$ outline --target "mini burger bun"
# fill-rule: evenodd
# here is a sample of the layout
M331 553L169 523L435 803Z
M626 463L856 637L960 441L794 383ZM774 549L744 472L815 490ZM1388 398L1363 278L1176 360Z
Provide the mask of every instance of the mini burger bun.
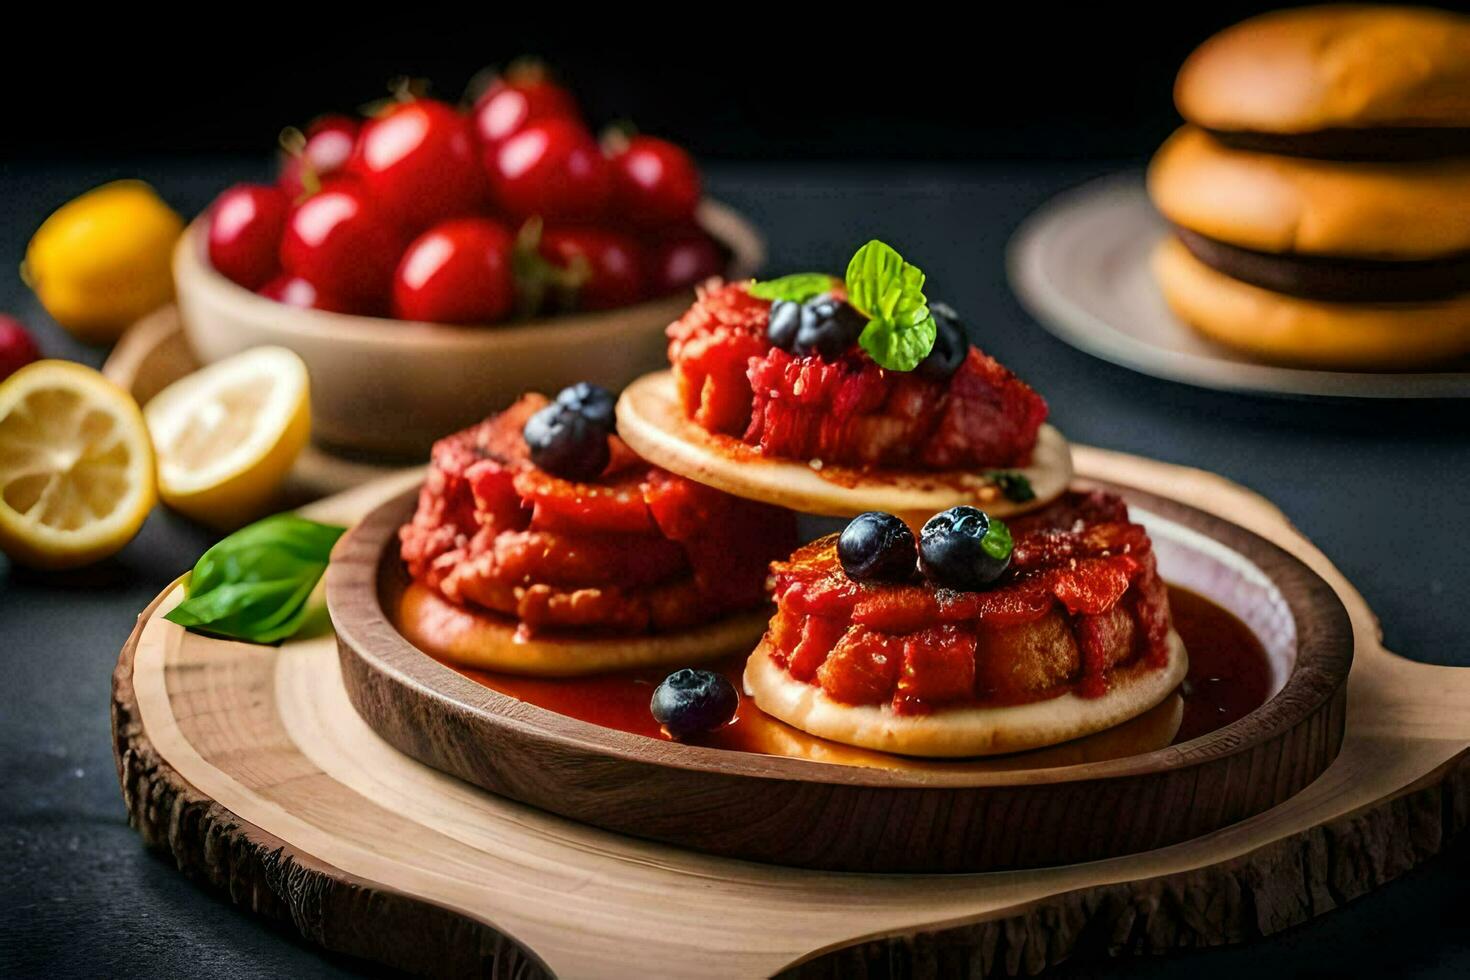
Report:
M1273 12L1249 19L1214 35L1191 54L1177 75L1174 96L1178 111L1192 123L1215 130L1285 134L1299 134L1335 128L1470 127L1470 17L1426 8L1345 5L1308 7Z
M1041 507L1060 496L1072 478L1070 446L1052 426L1042 426L1030 466L1010 469L1029 478L1036 499L1020 503L1009 501L983 473L938 475L921 471L880 470L864 473L846 471L841 482L828 478L808 462L762 458L741 442L710 434L685 416L679 402L671 371L647 374L626 388L617 405L618 432L625 442L645 460L689 479L741 497L809 514L846 518L868 511L886 511L919 526L936 512L961 504L976 505L992 516L1005 517Z
M1470 252L1470 157L1433 160L1347 163L1287 156L1230 148L1197 127L1185 126L1174 133L1156 153L1148 170L1148 190L1155 205L1170 222L1227 244L1270 253L1402 261L1435 259Z
M537 677L568 677L655 666L683 667L750 650L766 629L771 611L765 608L719 619L699 627L672 633L623 636L576 637L572 635L517 637L517 624L494 613L470 610L451 603L429 588L416 582L408 584L399 600L397 624L402 635L420 649L438 659L466 668Z
M772 659L770 647L763 641L746 664L743 687L761 710L798 729L829 740L868 749L907 756L958 758L1012 753L1057 744L1108 729L1144 713L1168 697L1185 678L1189 661L1181 637L1170 631L1168 663L1161 669L1132 664L1114 670L1109 691L1098 698L1085 698L1070 692L1042 701L1008 706L941 708L927 714L900 715L886 705L847 705L829 698L819 686L794 679Z
M1213 341L1261 359L1284 364L1369 370L1426 366L1470 353L1470 292L1443 300L1406 303L1345 303L1306 299L1274 292L1234 279L1200 262L1175 236L1169 236L1154 250L1153 271L1167 304L1177 317Z

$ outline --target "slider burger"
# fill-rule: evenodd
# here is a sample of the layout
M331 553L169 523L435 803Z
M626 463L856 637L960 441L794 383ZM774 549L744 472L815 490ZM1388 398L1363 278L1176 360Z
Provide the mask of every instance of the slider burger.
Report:
M436 443L414 517L400 529L400 554L412 579L400 599L398 625L409 641L441 659L469 667L529 675L566 676L656 665L685 665L749 649L764 630L769 613L764 589L769 561L789 554L796 541L793 514L700 485L640 460L613 431L614 396L597 386L580 384L562 391L554 401L530 393L496 416Z
M1160 148L1149 169L1149 191L1156 205L1176 230L1154 254L1156 279L1175 314L1214 341L1277 362L1360 368L1419 366L1470 352L1470 17L1427 9L1362 6L1291 9L1250 19L1211 38L1189 57L1176 79L1175 102L1188 123Z
M1100 492L1069 492L1045 508L1006 523L968 505L936 514L915 538L908 525L889 513L862 513L842 532L807 544L772 569L777 613L745 668L744 687L763 711L805 732L837 742L901 755L961 757L1013 752L1059 743L1118 725L1150 710L1175 691L1187 672L1187 655L1171 620L1166 588L1158 574L1149 538L1118 497Z
M1048 406L1040 396L997 361L972 346L953 310L926 300L923 274L887 245L874 240L856 252L843 279L819 273L797 274L766 282L706 283L688 312L668 328L671 371L646 376L625 389L617 409L619 434L643 457L675 473L734 494L805 513L846 517L871 509L894 513L919 524L936 511L959 504L976 504L999 516L1033 509L1062 494L1072 474L1068 443L1045 421Z

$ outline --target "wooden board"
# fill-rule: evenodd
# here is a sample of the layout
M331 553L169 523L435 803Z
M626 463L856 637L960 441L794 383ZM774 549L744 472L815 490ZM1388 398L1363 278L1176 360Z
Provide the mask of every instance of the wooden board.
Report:
M413 489L374 509L339 545L325 583L348 696L369 727L402 752L489 790L598 827L733 857L841 871L924 872L984 871L1072 863L1146 850L1199 836L1281 803L1317 777L1336 756L1342 735L1352 637L1346 612L1331 588L1300 561L1269 542L1213 515L1136 489L1104 484L1125 497L1137 516L1145 511L1165 578L1205 583L1204 592L1271 607L1245 610L1276 654L1284 686L1267 704L1239 721L1184 744L1098 761L1061 766L1029 753L997 760L911 762L901 769L851 765L659 741L580 721L491 690L423 654L395 630L392 613L405 582L396 533L412 514L418 496ZM1243 579L1259 576L1270 586L1255 590Z
M147 843L170 853L183 871L222 889L239 905L291 924L304 936L329 948L424 972L502 971L507 976L756 976L786 971L810 976L1033 972L1079 951L1156 951L1247 940L1319 915L1397 876L1442 848L1448 836L1470 824L1470 672L1409 662L1382 649L1372 612L1342 575L1268 502L1211 474L1077 446L1077 469L1086 476L1139 486L1237 522L1295 555L1329 583L1349 612L1356 649L1348 690L1348 724L1340 755L1321 777L1280 806L1195 840L1127 857L1022 872L903 876L798 870L710 856L596 830L495 796L406 758L373 734L348 703L331 635L271 649L190 638L155 615L172 590L145 610L115 672L113 715L120 778L131 819ZM349 521L418 479L412 475L326 502L317 516Z

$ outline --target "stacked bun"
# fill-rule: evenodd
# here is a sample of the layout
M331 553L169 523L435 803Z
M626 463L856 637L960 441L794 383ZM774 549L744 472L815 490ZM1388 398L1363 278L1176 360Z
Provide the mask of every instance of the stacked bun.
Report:
M1176 81L1175 104L1188 122L1159 149L1149 170L1149 194L1175 230L1155 253L1155 273L1168 304L1183 321L1218 342L1272 362L1367 369L1426 365L1470 353L1470 17L1428 9L1331 5L1277 12L1248 20L1209 39L1185 63Z

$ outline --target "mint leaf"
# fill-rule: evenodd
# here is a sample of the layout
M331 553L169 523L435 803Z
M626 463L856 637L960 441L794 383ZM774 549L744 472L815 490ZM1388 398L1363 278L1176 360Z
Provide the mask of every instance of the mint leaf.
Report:
M314 522L292 514L281 514L256 522L216 543L198 560L190 576L185 600L164 616L168 620L197 632L258 643L274 643L293 635L309 615L307 600L327 567L332 548L346 528Z
M859 337L859 344L878 364L887 369L897 371L912 371L928 354L933 347L937 336L937 324L932 316L927 316L923 322L905 329L899 329L893 322L877 319L871 320L865 327Z
M1017 503L1024 503L1035 499L1036 495L1028 477L1021 473L1014 471L1004 471L996 470L985 474L995 484L1007 500Z
M1002 560L1009 558L1013 550L1013 539L1006 524L1001 520L990 517L987 531L980 543L982 550L995 559Z
M833 277L820 273L796 273L772 280L752 282L748 290L751 296L772 301L788 301L801 303L831 290L835 281Z
M880 366L895 371L911 371L928 355L935 343L937 328L923 292L925 277L921 270L905 261L893 248L878 240L872 240L857 251L848 265L845 280L849 303L872 319L859 337L859 343Z

